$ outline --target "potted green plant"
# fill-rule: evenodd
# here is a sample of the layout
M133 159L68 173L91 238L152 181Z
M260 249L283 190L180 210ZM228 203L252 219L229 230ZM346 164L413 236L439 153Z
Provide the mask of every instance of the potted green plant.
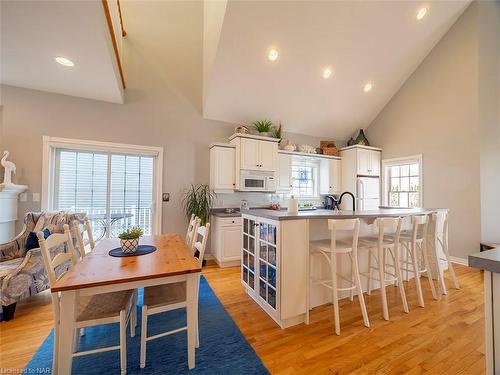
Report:
M121 248L123 253L135 253L139 245L139 239L143 234L143 230L139 227L132 227L123 232L119 234Z
M215 193L211 190L209 186L205 184L201 184L197 185L192 185L185 192L183 200L183 205L185 212L188 221L192 214L194 214L201 219L201 223L202 225L206 224L209 220L210 214L210 210L212 207L215 196Z
M280 122L278 127L275 127L273 131L273 137L279 139L281 143L282 137L282 127L281 122Z
M271 136L272 134L273 123L269 120L261 120L253 122L253 125L256 131L262 136Z

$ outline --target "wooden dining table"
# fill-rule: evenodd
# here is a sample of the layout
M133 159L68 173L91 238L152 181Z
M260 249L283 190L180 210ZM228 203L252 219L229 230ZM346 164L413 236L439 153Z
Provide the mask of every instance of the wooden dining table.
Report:
M197 287L201 270L200 263L193 255L192 249L186 244L181 236L177 234L163 234L159 235L141 237L140 244L156 246L157 250L147 255L123 257L112 257L107 253L112 249L120 246L119 239L103 239L96 245L95 249L59 279L51 289L51 293L60 293L60 333L58 363L54 365L53 373L64 375L71 374L74 345L73 335L75 330L75 325L78 297L86 296L178 282L186 282L188 366L191 370L195 365L196 327L198 316L198 299Z

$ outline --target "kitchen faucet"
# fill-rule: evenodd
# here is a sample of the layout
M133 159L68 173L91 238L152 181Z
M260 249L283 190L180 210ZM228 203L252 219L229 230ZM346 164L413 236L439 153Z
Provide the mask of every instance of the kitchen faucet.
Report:
M341 203L342 199L346 194L351 196L352 200L352 210L354 211L356 210L356 206L355 197L352 192L346 191L341 194L337 202L336 201L336 206L339 207Z

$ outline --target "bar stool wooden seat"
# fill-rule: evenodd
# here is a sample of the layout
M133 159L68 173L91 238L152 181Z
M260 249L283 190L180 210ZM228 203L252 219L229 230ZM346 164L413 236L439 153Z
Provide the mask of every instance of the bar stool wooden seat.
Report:
M425 273L429 281L431 292L434 299L438 300L431 272L430 264L427 252L428 215L412 216L412 231L401 233L399 240L401 245L403 259L403 265L402 270L414 274L418 301L420 307L425 307L421 283L421 275Z
M378 236L368 236L359 238L359 251L368 251L369 262L367 273L360 273L368 278L368 294L371 295L372 285L372 280L378 280L380 283L381 296L383 312L383 318L389 321L389 315L386 290L387 283L397 283L399 289L404 310L407 314L409 310L401 274L401 269L399 261L399 242L401 230L401 218L377 218L375 222L378 228ZM372 278L372 270L378 270L378 278ZM392 260L392 264L387 264L388 253ZM377 267L374 267L372 261L374 258ZM393 272L389 272L387 268L392 268Z
M328 220L328 225L331 235L330 239L315 241L310 241L310 266L312 263L312 257L316 255L322 255L329 265L330 269L330 278L325 279L315 278L310 275L309 290L311 291L314 285L319 285L329 288L332 292L332 302L334 311L335 333L340 336L340 321L338 299L338 292L343 291L351 291L351 302L353 299L354 290L357 290L357 294L362 312L365 327L370 327L368 315L363 295L359 271L358 256L358 240L360 223L359 219L347 219L345 220ZM351 278L349 279L341 275L337 271L338 260L337 256L344 254L349 256L351 264ZM352 232L351 241L338 240L338 232ZM338 279L343 279L351 286L347 287L339 288L338 283ZM310 300L310 293L309 291L306 321L309 323Z

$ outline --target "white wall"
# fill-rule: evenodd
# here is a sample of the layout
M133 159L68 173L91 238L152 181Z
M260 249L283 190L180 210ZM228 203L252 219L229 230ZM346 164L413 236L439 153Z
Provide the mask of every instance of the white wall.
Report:
M479 110L480 144L481 200L481 240L487 242L500 243L500 105L500 1L482 2L479 7Z
M383 148L383 158L391 158L419 154L423 154L423 198L425 207L444 207L450 209L450 251L452 255L463 258L479 249L481 227L479 154L478 77L478 15L477 4L473 3L464 13L391 100L367 129L367 135L372 144Z
M171 192L171 202L163 204L163 232L185 232L185 219L181 207L182 191L193 183L209 183L209 144L213 142L225 142L236 125L203 119L201 115L202 87L202 46L203 10L201 2L158 2L145 4L140 2L122 2L127 36L123 43L124 64L127 87L125 104L121 105L7 86L2 86L4 132L0 136L0 144L11 152L12 159L18 166L17 183L30 185L29 202L20 202L20 215L27 211L40 209L40 204L32 201L31 192L41 192L42 135L164 147L164 165L163 192ZM319 144L319 139L305 136L285 134L300 143ZM267 202L267 195L262 195L263 202ZM251 202L260 201L254 197Z

